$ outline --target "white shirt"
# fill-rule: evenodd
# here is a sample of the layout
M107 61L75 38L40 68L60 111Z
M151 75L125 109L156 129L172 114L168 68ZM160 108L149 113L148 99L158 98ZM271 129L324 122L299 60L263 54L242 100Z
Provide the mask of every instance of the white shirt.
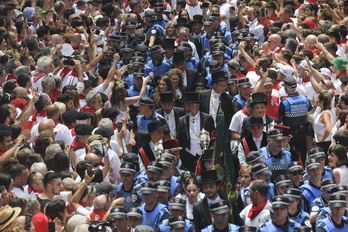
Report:
M216 126L216 121L218 109L220 104L220 100L221 94L217 94L214 90L211 91L210 102L209 109L209 113L213 118L215 126Z
M170 130L170 134L172 139L175 139L177 134L176 131L175 117L174 113L174 109L172 109L168 115L165 111L164 113L164 117L166 120Z
M240 216L244 221L244 225L247 226L251 226L259 228L261 224L270 219L271 219L270 215L270 211L272 207L271 203L268 201L263 210L252 220L248 217L249 212L252 207L253 204L251 204L247 206L241 211Z
M233 131L239 133L237 134L241 134L242 129L242 125L244 118L248 117L248 115L244 114L241 109L240 111L236 112L232 118L229 128L230 131Z
M186 4L185 8L188 12L191 19L192 19L194 15L202 15L203 11L202 13L202 7L201 9L202 2L197 2L197 4L193 6L191 6L187 4Z
M200 131L200 112L198 112L194 117L190 116L189 117L189 126L190 144L190 150L189 150L186 148L187 151L194 156L203 154L202 153L202 149L200 145L199 135Z
M257 148L258 151L261 147L261 143L263 138L263 134L258 138L253 137L253 139Z
M23 187L23 191L22 189L18 187L14 187L12 190L12 192L16 194L18 198L25 198L30 195L28 191L28 187L30 186L26 185L24 186Z

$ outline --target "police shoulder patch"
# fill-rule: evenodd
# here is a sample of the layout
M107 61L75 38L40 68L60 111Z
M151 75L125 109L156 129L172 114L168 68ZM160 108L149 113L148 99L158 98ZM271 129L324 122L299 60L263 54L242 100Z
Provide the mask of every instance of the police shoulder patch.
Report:
M320 206L315 205L313 207L312 205L311 211L314 212L318 212L320 208L318 207Z

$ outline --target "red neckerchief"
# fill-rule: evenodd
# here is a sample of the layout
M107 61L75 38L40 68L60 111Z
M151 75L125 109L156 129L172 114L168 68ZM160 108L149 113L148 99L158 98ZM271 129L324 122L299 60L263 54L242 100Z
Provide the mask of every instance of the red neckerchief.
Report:
M86 96L85 95L81 95L80 93L79 98L80 99L86 99Z
M14 187L21 189L24 193L24 188L21 186L14 184L13 183L13 187Z
M317 55L318 57L322 51L320 49L316 48L310 48L309 50L313 53Z
M260 23L259 21L259 25L263 25L265 28L266 24L265 21L261 21Z
M14 76L10 74L8 75L7 76L7 81L13 80L17 81L17 78Z
M56 91L52 93L52 95L55 99L59 97L62 93L61 91Z
M179 44L181 42L180 39L181 38L177 38L175 41L175 43Z
M78 48L70 44L74 50L77 50Z
M227 2L225 1L220 3L219 0L217 3L216 1L216 5L222 6L221 5Z
M279 90L280 88L279 83L280 85L281 80L278 80L273 84L272 89Z
M249 72L255 72L255 69L254 69L250 66L248 67L244 70L245 75L246 74Z
M75 128L73 128L69 131L71 131L71 134L72 136L76 136Z
M35 72L33 76L33 80L35 84L37 81L47 75L44 73Z
M93 113L96 113L97 110L86 105L84 106L79 110L81 111L85 111Z
M344 38L340 40L339 44L344 44L348 41L346 40L348 39Z
M237 75L236 78L238 80L243 77L245 77L245 75L241 73Z
M189 3L189 1L187 1L186 4L193 7L197 6L199 2L197 1L195 5L194 3L194 5Z
M269 20L274 21L278 20L277 19L277 15L276 14L272 15L270 18L269 16Z
M87 146L87 145L77 140L76 140L72 142L70 146L70 150L71 149L82 147L86 148Z
M64 79L65 75L66 77L68 73L72 71L70 70L72 69L64 68L60 73L61 78Z
M247 111L247 107L246 106L242 109L242 113L248 116L250 116Z
M35 108L32 116L32 121L35 122L36 122L37 116L38 115L40 115L42 117L47 117L47 112L45 110L37 111Z
M43 190L33 190L29 185L28 188L28 193L31 194L32 192L40 194L43 193Z
M263 210L268 201L268 199L266 199L264 203L258 206L257 207L253 204L248 214L248 219L249 217L251 221L252 220L256 217L257 217L259 213Z
M347 71L343 71L345 72L341 72L337 77L339 77L347 75Z
M90 219L93 220L102 220L106 213L106 211L104 210L100 210L94 209L92 213L90 215Z
M54 122L56 126L60 123L60 121L56 121Z
M307 76L308 77L304 78L302 82L305 83L310 82L310 78Z

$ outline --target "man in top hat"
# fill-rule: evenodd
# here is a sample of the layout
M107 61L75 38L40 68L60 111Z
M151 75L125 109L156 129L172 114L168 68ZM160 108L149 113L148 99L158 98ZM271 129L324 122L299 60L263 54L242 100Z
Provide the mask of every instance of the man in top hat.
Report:
M200 176L201 178L202 189L205 194L205 196L202 201L199 201L193 204L193 222L195 226L196 231L200 231L213 223L212 222L211 216L209 213L209 205L212 203L220 201L221 199L218 192L219 190L219 183L220 181L218 179L216 170L205 170L207 171L202 171Z
M237 77L239 93L233 98L233 106L236 112L244 108L246 104L247 99L250 97L251 93L251 83L250 83L248 78L247 77L243 77L239 79L238 80L238 75Z
M279 122L283 122L283 125L290 127L290 134L293 136L290 142L294 147L301 155L301 158L304 162L306 157L307 151L306 147L307 123L307 113L312 109L312 105L306 96L299 95L296 90L297 85L296 80L292 77L286 77L284 81L283 85L288 96L281 101L279 108Z
M273 173L273 177L274 179L279 175L283 174L287 174L287 170L288 166L292 160L291 159L291 153L283 148L282 145L282 141L284 137L280 129L273 129L268 132L267 137L267 146L263 147L260 149L260 153L267 159L265 162Z
M208 90L201 91L199 94L200 106L200 111L209 114L213 117L215 124L216 122L217 116L220 106L225 115L225 119L228 126L229 125L233 116L235 112L233 111L232 104L232 97L226 93L227 81L227 77L223 71L218 71L213 73L212 74L212 80L213 88Z
M159 80L159 76L165 75L166 72L170 69L170 65L163 60L164 58L165 51L162 47L161 45L155 45L150 49L151 55L151 60L147 62L147 66L149 66L153 72L153 76ZM157 86L157 82L156 80L156 84L155 88Z
M185 115L185 111L180 107L175 107L175 100L173 96L172 92L168 91L164 92L160 92L160 106L162 107L154 111L158 113L164 117L167 122L170 131L170 135L171 139L175 139L177 135L178 125L179 118Z
M246 165L246 155L250 153L252 151L257 151L261 148L267 146L267 133L263 132L264 123L263 122L262 117L254 115L250 117L250 133L245 137L241 140L241 142L238 147L238 155L239 161L243 166Z
M147 27L147 30L143 32L147 33L146 34L146 42L150 48L156 44L163 35L163 27L162 27L156 23L157 19L154 11L150 10L146 10L145 13L144 18L144 22Z
M138 102L133 105L138 108L137 109L139 113L136 117L136 121L133 126L130 133L130 139L129 143L134 146L137 144L140 148L144 146L151 141L151 139L147 126L149 123L155 120L160 120L162 123L162 125L166 125L166 122L162 115L158 114L159 113L154 112L154 105L153 100L147 97L144 96L140 98ZM169 129L167 128L161 128L167 130Z
M200 77L197 81L195 85L194 93L195 92L197 92L198 93L204 90L208 89L208 80L205 78L204 77Z
M156 195L157 195L157 184L153 182L146 182L141 184L141 190L143 201L144 203L139 207L138 207L143 213L143 220L142 225L147 225L153 227L154 227L158 224L163 220L169 217L169 213L167 207L164 205L158 202Z
M316 226L316 231L320 232L329 231L344 231L348 229L348 222L345 216L347 204L346 201L346 196L341 194L334 194L336 195L331 195L330 198L329 204L331 212L329 216L325 218L320 222L319 223L317 228Z
M121 181L117 186L117 188L113 191L116 197L116 198L123 197L125 198L124 204L126 205L130 205L131 201L132 191L135 185L135 179L136 169L135 165L134 165L130 163L122 163L119 171L120 175L120 181Z
M183 166L194 173L195 168L194 164L199 158L202 153L202 149L200 145L200 141L199 136L202 129L206 130L210 133L215 129L214 125L214 121L211 115L199 111L200 103L198 96L198 93L188 92L187 91L185 100L184 100L186 115L181 117L179 120L178 133L177 137L180 143L183 148L181 155L181 159L183 162Z
M270 214L271 206L271 202L267 199L267 195L269 187L265 181L261 180L255 180L250 183L249 189L249 193L250 199L252 203L245 207L239 214L243 221L245 226L252 226L258 228L261 224L265 222L271 218Z
M164 130L166 126L166 124L164 124L160 121L159 120L155 120L147 124L147 128L150 136L150 142L140 148L139 151L145 167L147 167L147 165L150 161L154 161L158 158L160 154L157 153L156 149L156 145L158 145L158 142L162 140L164 137Z
M209 206L210 213L213 220L213 224L203 229L202 232L224 231L233 232L237 232L239 227L240 226L233 225L235 224L228 223L230 210L227 201L223 200L218 201L214 202Z
M297 227L302 226L295 221L287 217L289 202L288 198L284 196L279 195L272 198L272 220L267 221L266 223L262 224L259 230L260 232L277 231L292 231Z
M169 64L171 65L173 62L173 54L175 50L176 46L175 45L175 39L173 39L165 38L164 40L163 49L165 50L164 57L164 61Z
M76 168L77 163L84 159L85 156L87 151L86 150L89 136L90 136L93 130L93 126L84 124L80 124L75 127L75 131L76 135L75 140L71 143L70 148L70 154L72 161Z
M191 27L190 40L195 44L197 51L199 57L202 57L202 45L200 42L200 38L203 34L203 16L201 15L194 15L192 20L191 23Z
M177 52L177 51L173 53L173 64L175 68L177 68L182 71L183 79L183 85L187 87L188 89L188 91L194 91L195 84L199 77L198 71L193 69L186 68L186 61L184 57L184 52L180 51L181 52Z
M179 142L178 139L168 139L170 140L163 141L162 144L163 148L165 152L170 152L170 153L175 155L175 162L174 160L175 167L175 171L173 175L175 176L179 176L184 172L181 170L182 162L180 158L181 152L180 152L183 148L181 147Z

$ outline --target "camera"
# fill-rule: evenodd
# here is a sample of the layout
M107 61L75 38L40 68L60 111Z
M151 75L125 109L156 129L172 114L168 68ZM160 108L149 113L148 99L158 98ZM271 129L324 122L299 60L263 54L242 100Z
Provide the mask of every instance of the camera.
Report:
M93 169L92 171L92 166L88 165L86 168L88 176L92 177L94 173Z
M115 26L115 18L114 17L110 17L110 24L111 26Z
M209 3L207 2L203 2L202 4L202 8L209 8Z
M94 146L95 154L100 157L105 157L105 156L107 153L107 147L106 143L96 143L98 144L94 144Z
M63 63L64 65L73 66L75 65L74 61L72 57L64 57L68 59L66 60L64 60Z
M108 227L114 232L116 232L117 231L115 227L109 222L105 221L91 221L91 225L88 228L88 232L103 232L107 231L107 227Z

